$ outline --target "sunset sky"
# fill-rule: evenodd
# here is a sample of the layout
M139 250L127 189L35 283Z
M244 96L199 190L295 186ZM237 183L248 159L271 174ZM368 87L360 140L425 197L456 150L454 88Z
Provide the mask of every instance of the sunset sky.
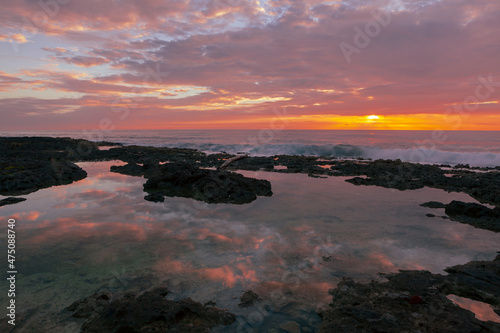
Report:
M263 0L259 1L217 0L168 1L152 0L42 0L2 1L0 19L0 130L127 129L182 129L197 128L258 129L282 122L289 129L415 129L500 130L500 0L367 0L321 1Z

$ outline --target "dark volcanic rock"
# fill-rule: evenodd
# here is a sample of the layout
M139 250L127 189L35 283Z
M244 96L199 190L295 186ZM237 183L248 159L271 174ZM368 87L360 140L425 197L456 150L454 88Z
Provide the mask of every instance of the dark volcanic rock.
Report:
M26 160L24 161L14 161L7 163L0 162L0 195L12 195L27 194L43 188L59 185L69 184L75 181L83 179L88 175L85 171L73 163L65 161L52 161L50 162Z
M165 201L165 197L162 194L158 193L153 193L146 195L144 198L145 200L153 202L163 202Z
M350 279L346 279L338 284L336 288L330 291L332 302L329 309L321 313L323 320L320 332L386 332L390 333L403 332L500 332L500 324L480 321L470 312L455 305L445 295L452 294L470 298L497 306L500 299L500 285L499 281L500 255L494 261L486 262L472 262L465 265L452 267L446 270L451 274L445 276L424 271L400 271L399 273L386 275L388 282L382 283L373 281L368 284L357 283Z
M10 197L0 200L0 207L2 206L14 204L25 201L27 199L25 198L13 197Z
M57 185L68 184L86 177L87 173L76 165L70 162L89 158L98 148L94 143L84 140L76 140L68 138L28 137L1 137L0 142L0 195L15 195L31 193L39 189Z
M144 184L144 190L151 194L159 194L172 197L184 197L191 198L209 203L225 203L242 204L252 202L259 196L272 196L271 185L268 181L249 178L239 174L226 171L221 171L202 169L197 168L187 164L180 164L168 163L170 164L161 165L155 175Z
M444 204L437 202L428 202L420 205L422 206L432 208L445 208L445 213L455 221L471 225L478 228L489 230L496 232L500 232L500 208L496 207L492 209L480 204L474 203L466 203L459 201L453 201L449 204Z
M178 301L172 301L165 298L168 293L167 289L159 287L139 295L127 294L121 297L116 297L108 293L98 293L72 304L67 310L73 312L73 316L80 318L87 318L80 331L84 333L119 332L208 332L212 328L219 325L229 325L235 321L235 315L223 310L218 309L212 306L205 306L188 298Z
M440 287L441 291L447 294L453 294L490 304L496 313L500 316L500 254L492 261L475 261L462 265L450 267L444 270L450 274L445 278L444 282Z
M425 203L419 205L423 207L434 208L445 208L446 206L446 205L440 202L432 201L428 202Z
M139 165L135 163L128 163L128 164L121 166L112 166L110 167L110 171L126 175L133 176L143 176L144 174L144 167Z
M446 204L445 211L450 217L459 216L464 216L472 218L481 218L483 217L496 218L500 224L500 209L496 208L491 209L485 206L475 203L466 203L459 201L454 200L450 204Z
M202 164L207 157L206 154L193 149L155 147L141 146L123 146L125 147L112 148L106 151L100 152L108 159L118 159L131 164L141 164L165 162L176 163L184 162L195 165L198 161ZM213 165L201 165L203 166L215 166L215 160Z
M367 178L354 177L353 179L345 180L356 185L372 185L403 190L410 190L422 188L425 186L432 186L439 182L445 181L444 171L437 166L433 165L428 165L414 164L397 160L377 160L369 163L359 163L351 161L343 161L331 167L330 175L354 176L366 175Z
M240 307L248 307L253 306L255 302L259 299L259 297L256 293L251 290L246 290L240 298L241 301L242 302L237 305Z
M332 163L331 169L327 174L333 176L358 176L346 181L356 185L378 186L403 190L411 190L426 187L437 188L452 192L464 192L481 202L500 206L500 173L496 171L480 172L474 172L467 170L455 170L446 172L436 165L425 165L414 163L403 162L399 160L378 160L371 162L344 161L340 160ZM445 173L454 173L453 177L447 177ZM366 176L365 178L359 176Z

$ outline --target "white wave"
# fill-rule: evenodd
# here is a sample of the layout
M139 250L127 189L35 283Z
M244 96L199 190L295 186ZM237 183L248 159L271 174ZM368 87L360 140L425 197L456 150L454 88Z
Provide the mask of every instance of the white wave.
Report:
M197 149L209 154L223 152L234 154L241 152L247 153L253 156L295 155L355 158L400 160L411 162L454 165L459 164L469 164L470 166L487 167L491 167L500 166L500 153L476 152L458 152L437 150L419 148L409 149L387 149L372 147L348 145L344 144L334 145L316 145L294 144L290 143L284 144L272 144L257 146L234 144L230 145L226 144L209 144L180 143L173 145L167 145L173 147Z

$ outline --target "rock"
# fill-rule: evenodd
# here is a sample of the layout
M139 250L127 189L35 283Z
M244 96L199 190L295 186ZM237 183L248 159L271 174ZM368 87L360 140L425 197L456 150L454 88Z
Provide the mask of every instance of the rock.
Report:
M10 197L0 200L0 207L2 206L14 204L25 201L27 199L25 198Z
M389 281L382 283L374 281L368 284L357 283L350 279L345 279L329 292L332 296L332 302L330 308L320 313L323 319L320 332L448 332L500 332L500 324L480 321L470 312L457 306L446 297L450 293L484 302L493 305L498 314L500 295L500 255L493 261L474 262L445 269L450 274L445 276L424 271L403 271L385 276Z
M426 214L426 217L436 217L436 215L432 214Z
M259 300L259 296L254 292L250 290L248 290L244 292L240 298L241 303L238 304L239 307L248 307L253 306L256 301Z
M223 310L218 309L212 306L205 306L188 298L177 301L172 301L165 298L168 293L167 289L159 287L138 295L130 293L120 296L107 293L98 293L72 304L67 310L73 312L75 317L88 319L82 325L81 333L117 332L207 332L213 327L220 325L229 325L235 321L235 315Z
M112 166L110 167L110 171L126 175L139 177L144 175L144 170L143 166L141 166L135 163L128 163L128 164L121 166Z
M449 274L444 281L440 288L444 293L457 295L486 303L492 305L496 313L500 315L500 254L492 261L476 261L470 262L464 265L459 265L448 268L444 270Z
M431 201L429 202L427 202L425 203L419 205L423 207L434 208L445 208L445 204L441 203L442 202Z
M87 158L99 149L94 143L84 140L76 140L68 138L28 137L17 138L13 137L2 137L0 141L0 195L17 195L30 193L46 187L68 184L86 177L87 173L72 162L76 160Z
M43 188L59 185L69 184L75 181L86 178L87 174L84 170L72 163L67 161L37 161L29 160L19 161L10 162L8 165L0 163L0 195L15 195L31 193Z
M491 168L486 172L475 172L467 170L461 170L455 169L451 172L456 174L452 177L448 177L444 174L450 172L442 170L439 166L433 165L423 165L415 163L402 162L398 160L377 160L372 162L342 161L341 160L332 162L331 170L327 172L328 175L335 176L358 176L345 180L355 185L372 186L378 186L403 190L409 190L427 187L437 188L452 192L463 192L470 195L479 201L495 205L500 207L500 174L496 168Z
M108 141L98 141L94 143L99 146L107 146L111 147L116 146L123 146L123 144L121 143L112 142Z
M487 207L480 204L474 203L466 203L459 201L453 201L445 206L445 213L451 216L458 216L460 215L472 218L478 218L487 217L496 218L500 218L500 209L497 208L491 209Z
M97 312L104 310L104 308L108 306L112 296L110 293L96 293L84 299L75 302L65 309L73 313L73 317L78 318L89 318Z
M164 202L165 200L164 196L162 194L158 193L153 193L146 195L144 198L145 200L153 202Z
M488 230L496 232L500 232L500 208L496 207L492 209L480 204L474 203L466 203L459 201L453 201L449 204L444 204L436 202L428 202L420 205L423 206L433 208L445 208L445 213L451 218L456 221L474 226L474 227ZM434 215L432 214L428 214L425 216Z
M271 185L267 180L261 180L245 177L243 175L231 172L201 169L188 164L172 163L163 165L159 166L159 171L144 184L144 190L151 194L168 196L173 197L185 197L209 203L225 203L242 204L252 202L259 196L272 196Z

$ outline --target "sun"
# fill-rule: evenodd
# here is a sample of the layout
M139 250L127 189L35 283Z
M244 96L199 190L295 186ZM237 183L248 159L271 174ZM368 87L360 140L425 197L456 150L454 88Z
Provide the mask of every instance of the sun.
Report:
M379 116L375 115L370 115L366 117L368 120L379 120L380 118Z

